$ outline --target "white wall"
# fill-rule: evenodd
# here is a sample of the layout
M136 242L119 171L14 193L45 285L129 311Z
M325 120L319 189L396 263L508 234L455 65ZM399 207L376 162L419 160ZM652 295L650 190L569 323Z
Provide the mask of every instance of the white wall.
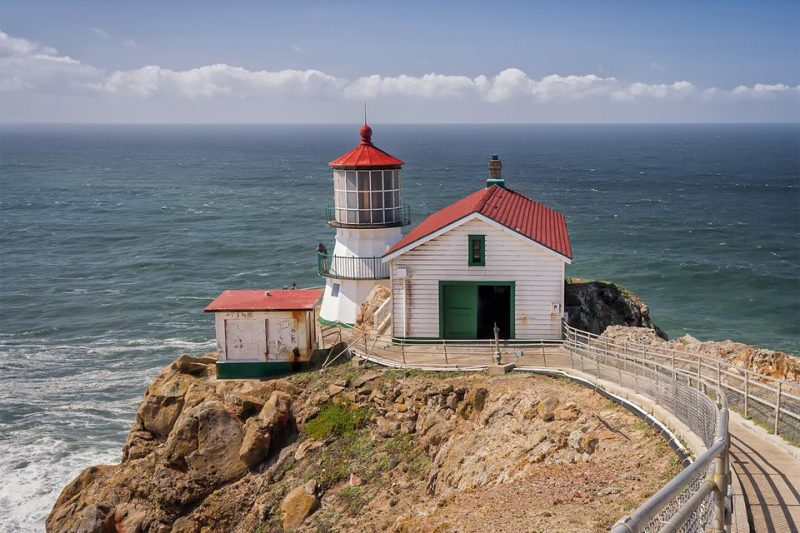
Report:
M391 276L393 299L393 335L400 337L439 337L439 281L515 281L515 338L520 339L557 339L561 337L561 312L563 314L564 260L523 238L481 220L471 220L391 260ZM470 234L485 235L485 266L468 266L468 238ZM404 266L407 270L408 282L398 278L397 269ZM407 314L407 332L404 326L404 305L408 305ZM559 313L553 313L553 303L559 304Z
M313 348L314 334L312 320L308 317L314 313L301 311L289 311L281 312L215 312L215 321L218 361L294 361L293 348L298 348L300 355L299 361L309 361ZM251 324L237 329L242 335L243 349L237 350L240 355L228 357L227 350L228 343L226 327L226 319L232 324L246 322Z

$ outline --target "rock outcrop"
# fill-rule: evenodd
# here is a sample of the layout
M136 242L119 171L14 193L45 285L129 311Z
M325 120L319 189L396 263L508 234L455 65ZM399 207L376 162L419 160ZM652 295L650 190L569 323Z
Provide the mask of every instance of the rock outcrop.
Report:
M391 290L381 285L376 285L370 292L366 300L361 305L356 317L355 327L362 330L367 331L374 329L374 322L375 314L384 302L391 297Z
M125 446L121 464L89 467L63 490L45 524L49 532L159 532L196 533L218 531L408 531L431 530L483 531L489 518L495 530L579 530L604 528L659 487L678 468L673 456L654 431L623 409L600 398L591 390L560 380L532 376L434 375L340 365L322 373L311 371L269 381L216 379L212 356L183 357L163 370L148 388ZM506 510L515 505L527 509L548 509L548 513L511 517Z
M646 328L636 328L613 326L606 329L602 336L618 343L629 343L650 346L670 348L693 354L698 354L708 357L720 359L737 366L748 369L766 376L792 381L800 382L800 359L785 353L752 346L728 340L720 341L700 341L693 337L686 335L672 341L666 341L658 336L653 330Z
M654 324L650 316L647 304L635 294L621 286L610 282L585 280L577 278L566 278L565 283L565 310L568 314L568 324L573 327L596 334L602 334L608 326L617 325L648 328L654 331L658 337L666 340L668 335Z

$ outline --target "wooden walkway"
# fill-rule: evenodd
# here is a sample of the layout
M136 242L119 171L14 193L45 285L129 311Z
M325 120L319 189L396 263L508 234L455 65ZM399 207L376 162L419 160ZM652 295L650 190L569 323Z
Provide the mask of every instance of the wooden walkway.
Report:
M741 519L738 525L735 519L731 531L782 532L800 532L800 462L783 449L768 440L761 438L752 430L735 421L731 421L729 428L731 436L731 466L739 479L745 502L747 520ZM361 354L368 353L373 361L391 366L440 370L480 370L493 364L491 346L462 349L450 349L449 354L444 346L408 346L403 354L397 345L377 344L370 346L355 345L355 352ZM541 367L569 372L574 369L573 364L574 359L566 349L557 345L504 347L502 351L504 363L513 362L519 367ZM740 509L734 515L744 516Z

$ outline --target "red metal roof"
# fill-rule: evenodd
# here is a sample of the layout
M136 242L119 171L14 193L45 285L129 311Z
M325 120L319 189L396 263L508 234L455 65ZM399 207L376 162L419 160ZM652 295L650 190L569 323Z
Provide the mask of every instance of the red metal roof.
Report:
M227 290L223 292L205 308L205 312L234 311L277 311L300 310L313 310L325 291L321 289L274 290Z
M479 213L517 233L534 241L570 259L573 257L564 215L517 192L495 185L477 191L429 216L388 250L383 256L391 254L473 213Z
M372 130L366 123L360 129L361 143L349 152L330 162L328 165L339 168L356 168L363 169L379 167L381 168L402 166L404 162L385 152L374 146L371 140Z

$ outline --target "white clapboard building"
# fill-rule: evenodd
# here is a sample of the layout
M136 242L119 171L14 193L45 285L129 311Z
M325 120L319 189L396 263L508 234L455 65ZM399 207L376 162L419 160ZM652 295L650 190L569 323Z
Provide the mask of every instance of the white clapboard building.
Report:
M383 256L383 261L388 264L392 294L392 328L394 337L415 340L492 338L494 325L500 328L500 339L560 339L564 304L564 265L571 262L572 253L564 215L506 187L500 174L501 164L497 155L489 163L490 178L486 186L428 217L392 246Z

